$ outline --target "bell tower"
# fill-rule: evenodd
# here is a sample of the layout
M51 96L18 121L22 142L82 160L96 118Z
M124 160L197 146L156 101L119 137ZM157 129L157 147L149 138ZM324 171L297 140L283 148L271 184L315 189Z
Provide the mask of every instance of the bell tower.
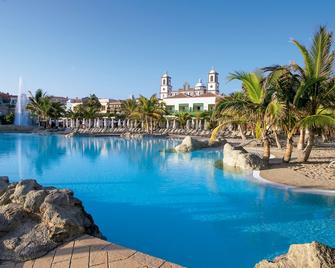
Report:
M172 89L171 81L171 77L169 76L167 72L165 72L161 78L160 93L160 99L163 99L168 97L169 96L170 96Z
M219 73L217 73L213 67L210 71L208 75L208 89L207 87L208 92L216 94L219 94L219 82L218 77Z

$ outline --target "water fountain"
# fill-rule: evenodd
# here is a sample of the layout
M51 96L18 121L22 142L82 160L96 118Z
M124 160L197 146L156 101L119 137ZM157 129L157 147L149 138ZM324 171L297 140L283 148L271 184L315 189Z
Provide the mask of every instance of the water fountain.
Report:
M15 111L15 120L14 124L18 126L25 126L29 125L29 114L27 110L26 109L27 103L28 105L28 100L27 95L22 92L22 88L23 82L21 76L19 79L19 83L18 96Z

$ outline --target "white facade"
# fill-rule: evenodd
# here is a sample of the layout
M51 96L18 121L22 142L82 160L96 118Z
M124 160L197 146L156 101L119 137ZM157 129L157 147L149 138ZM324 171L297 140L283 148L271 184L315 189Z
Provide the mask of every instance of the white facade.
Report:
M211 92L215 94L219 94L219 88L218 73L213 69L209 72L208 77L208 92Z
M212 95L214 96L205 95L207 96L202 96L196 97L198 96L190 97L178 97L166 98L163 100L169 112L188 112L207 111L212 110L214 107L218 96Z
M161 80L160 91L160 98L163 99L167 97L171 94L172 88L171 81L171 77L166 73L162 76Z
M207 86L200 78L193 88L186 82L183 87L177 90L172 90L171 77L165 73L161 78L160 93L160 97L165 104L170 112L183 112L204 111L208 111L214 108L217 99L221 97L219 89L219 85L218 74L213 68L208 74L208 79Z

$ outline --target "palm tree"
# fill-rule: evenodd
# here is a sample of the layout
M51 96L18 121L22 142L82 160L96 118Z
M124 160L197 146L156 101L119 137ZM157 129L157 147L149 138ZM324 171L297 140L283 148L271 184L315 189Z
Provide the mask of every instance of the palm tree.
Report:
M121 110L123 114L127 117L131 117L134 112L136 111L137 107L137 103L135 98L130 98L123 101L122 100L121 106Z
M294 105L294 98L300 85L299 76L293 72L292 66L285 66L275 65L277 66L266 67L262 69L265 73L269 72L268 76L271 77L272 85L277 103L276 107L278 110L275 117L273 119L275 124L277 128L281 128L285 131L286 137L286 147L285 152L283 158L283 162L289 162L293 151L293 137L299 128L299 107Z
M64 105L61 103L52 101L50 97L44 92L40 89L36 90L35 95L34 96L30 90L29 93L30 95L29 100L30 102L28 103L27 108L31 113L37 117L39 123L39 125L41 121L44 121L46 127L49 127L49 119L57 119L62 116L65 112Z
M237 125L239 130L242 141L242 142L246 142L246 137L244 132L247 124L247 122L252 122L252 120L248 120L248 118L246 118L246 114L242 112L239 110L231 110L231 108L228 112L226 109L226 101L232 102L236 102L241 101L245 98L245 96L243 92L238 91L230 94L231 95L225 96L225 101L219 101L216 106L214 112L211 117L212 121L216 121L220 123L222 125L230 124L235 125Z
M272 77L264 77L259 73L253 72L249 73L241 72L230 73L229 80L239 80L242 82L243 90L243 94L237 97L237 96L223 98L216 106L216 110L222 111L224 115L228 116L228 120L220 124L212 133L212 139L218 134L219 129L228 123L235 122L246 118L254 123L256 138L261 138L263 145L263 158L264 162L268 162L270 155L270 131L274 123L274 119L280 111L279 107L279 103L277 99L273 97L274 90L272 86Z
M121 110L123 117L125 117L127 120L132 119L137 119L138 115L138 113L136 117L136 112L138 108L138 106L137 102L135 98L131 98L124 100L121 104Z
M92 94L85 98L84 97L83 103L78 105L74 108L74 111L78 116L79 117L87 119L93 119L99 116L99 112L101 111L101 104L99 100L95 94Z
M159 100L156 96L155 94L148 98L147 98L141 95L138 99L138 105L136 111L131 114L135 117L140 118L145 121L146 131L147 133L152 132L155 122L159 121L166 112L165 109L164 104L159 102Z
M307 161L313 148L315 137L316 127L335 126L335 119L333 113L328 113L326 108L331 109L335 107L335 87L333 73L335 51L331 50L332 42L332 33L322 26L315 34L313 39L313 43L310 49L308 49L297 41L293 39L293 42L298 48L304 60L304 68L294 63L294 66L300 77L301 83L294 100L295 105L302 107L304 107L300 123L301 127L308 129L309 135L308 142L306 148L300 153L299 158L300 161Z
M188 120L190 120L192 118L190 114L186 112L181 112L174 115L176 116L178 123L179 121L179 125L183 128L185 128L186 125Z

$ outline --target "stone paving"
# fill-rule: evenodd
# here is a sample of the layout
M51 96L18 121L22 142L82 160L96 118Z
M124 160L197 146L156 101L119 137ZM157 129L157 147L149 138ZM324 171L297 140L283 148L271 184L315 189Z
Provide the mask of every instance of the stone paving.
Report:
M160 268L179 268L183 267L155 257L150 256L140 252L117 245L108 242L88 235L83 235L77 239L67 243L53 250L43 257L21 263L16 263L8 262L0 264L0 268L83 268L87 267L100 268L132 268L137 267Z

